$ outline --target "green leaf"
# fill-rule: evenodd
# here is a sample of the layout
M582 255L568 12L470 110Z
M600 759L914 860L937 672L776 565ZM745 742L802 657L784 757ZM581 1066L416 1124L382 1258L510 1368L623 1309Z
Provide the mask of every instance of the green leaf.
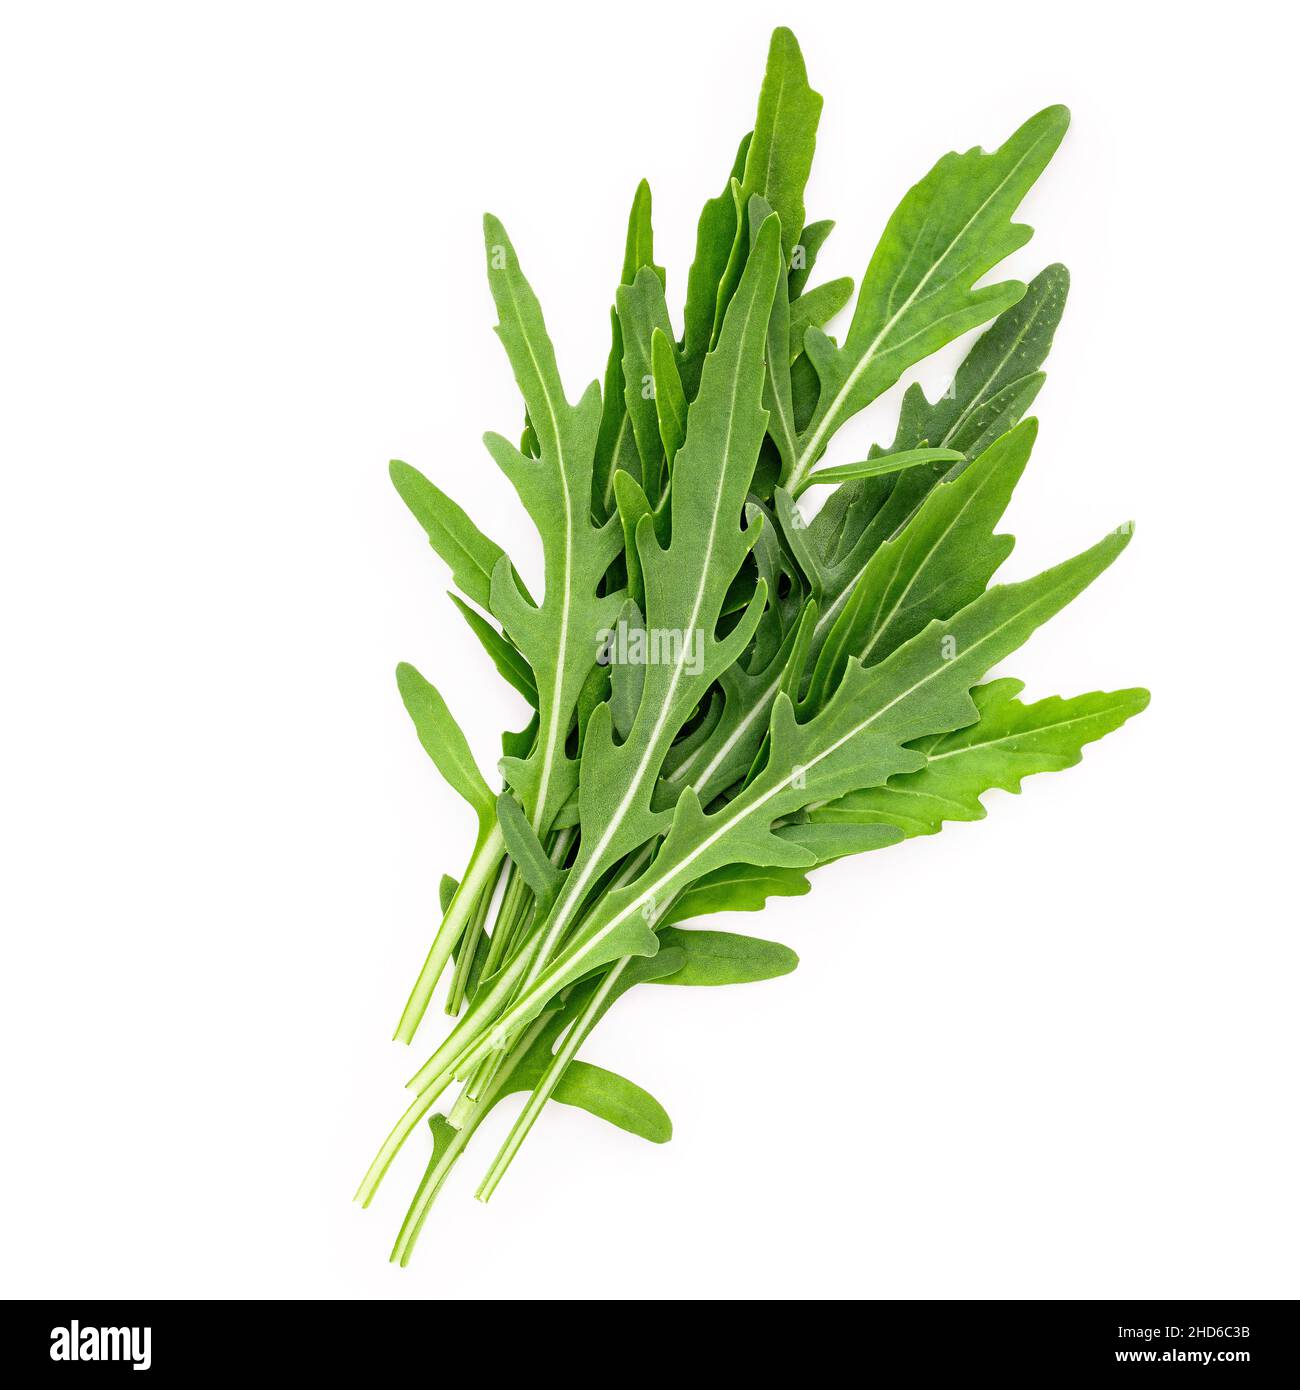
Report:
M777 836L810 851L819 866L844 857L888 847L902 839L903 835L895 826L883 824L830 824L800 823L780 827L774 832Z
M636 458L635 443L624 397L623 359L624 347L617 307L611 309L611 345L603 384L601 417L593 465L593 509L598 520L607 519L613 508L612 477L617 468L632 470ZM653 263L652 199L648 183L643 179L637 188L629 215L620 285L631 285L641 267L650 267L664 284L664 270Z
M439 902L442 913L446 914L459 885L457 880L449 875L444 874L440 880L439 889Z
M646 637L644 619L635 602L629 600L622 609L613 639L615 648L611 655L610 668L611 687L610 704L614 728L620 739L627 739L641 702L645 679L645 664L638 659L623 659L624 653L618 649L618 644L639 636L644 641Z
M559 887L561 875L546 853L519 805L509 793L502 792L497 801L497 814L507 851L524 881L543 906L553 899Z
M748 149L741 186L742 205L747 207L751 196L760 195L780 218L783 257L787 263L804 227L803 197L815 149L816 134L823 98L810 88L802 55L794 35L788 28L780 27L773 31L751 144Z
M835 225L834 220L823 220L807 225L798 239L798 243L791 252L788 285L788 296L791 301L799 298L815 265L819 252Z
M698 387L704 358L711 345L720 283L726 271L736 237L737 217L731 184L742 176L752 135L746 134L740 143L732 173L719 196L706 202L699 219L695 256L689 271L684 316L684 335L681 347L680 375L686 398L692 400Z
M482 534L462 509L416 469L398 460L390 462L390 476L397 491L426 533L432 547L451 569L454 581L471 600L484 608L488 607L491 575L503 553L499 546Z
M514 485L541 535L545 570L544 600L535 606L521 590L507 561L499 560L493 575L489 607L535 674L539 698L540 727L537 742L526 760L506 759L503 771L521 798L530 823L539 834L547 830L577 783L577 764L564 749L581 692L596 660L595 633L611 625L623 600L618 594L597 595L598 585L620 547L621 533L616 517L598 526L590 518L594 456L601 406L598 386L593 382L575 407L565 398L553 350L537 299L520 270L514 250L501 224L489 214L484 221L489 281L500 318L497 328L527 407L540 452L537 459L526 457L499 434L485 437L490 452Z
M913 773L894 776L885 785L855 791L812 812L813 821L831 824L890 824L909 836L937 833L945 821L981 820L986 813L980 799L984 792L996 788L1018 794L1025 776L1068 768L1081 762L1083 747L1117 728L1148 705L1149 693L1141 689L1089 693L1069 699L1051 697L1026 706L1016 698L1024 686L1020 681L1004 677L971 692L980 717L967 727L912 744L927 757L924 767Z
M881 455L861 462L816 470L807 476L802 485L801 491L815 485L832 484L895 473L924 464L942 463L951 464L964 461L965 456L959 451L948 449L917 448L893 454Z
M667 948L679 948L685 953L685 961L681 968L671 974L659 976L653 982L658 984L685 986L715 986L763 981L790 973L797 967L798 957L792 950L779 943L737 934L702 930L681 930L671 926L660 930L661 951Z
M853 281L851 277L841 277L818 286L790 302L789 359L791 363L803 352L805 335L810 326L823 327L843 309L852 297Z
M623 347L624 399L641 463L638 473L647 494L657 499L660 494L659 482L663 459L663 452L652 362L652 336L658 333L671 340L672 332L662 282L653 269L641 268L631 285L620 286L616 295Z
M874 664L933 619L948 617L978 597L1012 549L1013 537L993 534L1027 463L1037 431L1031 419L998 441L955 478L934 488L902 531L879 547L865 567L819 652L805 703L813 709L828 696L850 659Z
M487 652L500 675L536 709L538 702L537 690L531 667L510 641L485 619L452 592L449 596Z
M439 692L411 665L402 662L397 668L397 682L402 699L422 745L448 784L469 803L481 820L491 815L494 798L479 770L463 734Z
M732 911L756 911L762 909L771 896L803 896L812 888L804 871L799 869L742 864L724 866L698 878L679 894L661 920L668 925L719 912Z
M959 368L951 386L933 405L927 401L918 384L911 386L904 395L896 439L889 452L928 443L956 448L972 457L1019 423L1045 379L1041 369L1050 349L1068 297L1069 273L1062 264L1045 267L1030 283L1023 298L1003 313L977 341Z
M651 368L653 376L655 403L660 436L664 451L666 466L670 474L677 453L685 439L687 415L687 403L678 368L676 355L672 342L664 333L657 329L652 333L651 348Z
M809 328L804 345L821 384L814 414L801 438L799 458L783 481L797 485L823 452L830 437L842 423L893 385L907 368L966 331L997 315L1021 298L1025 287L1014 281L974 289L978 280L1030 238L1030 228L1012 223L1012 215L1061 142L1068 124L1068 111L1057 105L1035 115L996 151L946 155L923 180L910 190L891 218L867 270L844 346L838 349L819 329Z

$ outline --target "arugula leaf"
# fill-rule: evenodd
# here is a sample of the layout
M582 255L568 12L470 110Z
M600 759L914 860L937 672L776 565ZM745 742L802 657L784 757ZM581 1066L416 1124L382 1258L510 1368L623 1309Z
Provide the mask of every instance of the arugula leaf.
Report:
M503 554L501 548L481 533L463 510L417 470L398 460L390 462L390 476L397 491L426 532L432 547L448 565L458 586L474 602L484 608L488 607L491 576Z
M806 225L790 255L790 269L788 287L788 296L791 301L799 298L815 265L818 254L835 225L834 220L823 220Z
M530 666L514 646L494 627L452 592L448 596L485 649L500 675L536 709L538 704L536 683Z
M594 634L612 624L623 599L618 594L597 596L598 584L620 547L620 532L616 517L596 526L589 516L594 454L600 414L599 387L593 382L576 407L566 400L538 301L520 270L515 252L501 224L489 214L484 221L489 280L500 318L497 330L526 403L540 451L538 459L527 458L499 434L484 437L490 453L513 484L542 536L545 570L544 599L535 606L519 586L507 561L499 559L493 574L489 606L536 676L541 724L536 745L526 759L504 758L503 772L520 797L534 830L545 831L577 784L578 768L564 749L580 692L596 660Z
M986 813L980 799L983 793L995 788L1018 794L1024 776L1070 768L1081 761L1083 747L1117 728L1148 706L1149 693L1140 689L1090 693L1069 699L1051 697L1026 706L1016 698L1024 687L1020 681L1004 677L971 692L980 718L962 729L918 741L912 745L927 758L924 767L915 772L892 777L884 785L855 791L812 812L813 821L828 823L888 823L909 836L938 833L945 821L981 820Z
M804 346L820 382L820 394L811 420L801 438L798 459L781 480L795 487L818 459L836 428L893 384L908 367L966 331L995 316L1022 297L1025 288L1016 281L974 289L975 282L1030 238L1031 228L1011 223L1011 216L1061 142L1069 120L1065 107L1052 106L1031 118L1005 144L991 154L979 149L945 156L924 179L910 190L892 217L868 267L843 349L814 327L808 329Z
M680 357L680 377L687 400L693 399L697 389L705 356L712 344L719 287L727 270L736 236L738 221L732 186L743 175L752 136L746 133L740 144L731 175L721 194L705 203L699 219L695 256L689 271L683 320L684 328Z
M788 28L780 27L773 31L752 139L747 152L741 186L742 205L747 206L752 196L760 195L780 219L782 255L787 262L802 233L804 218L803 195L811 167L823 98L809 87L804 61L794 34Z
M876 549L839 613L817 658L806 703L816 709L836 683L850 658L872 665L935 618L948 617L981 594L1014 545L1012 537L993 533L1026 466L1036 434L1036 424L1030 420L1003 437L955 478L934 488L902 531Z
M410 664L400 663L396 674L400 695L414 725L421 744L448 784L467 801L481 822L490 818L494 798L479 770L463 734L439 692Z
M792 950L778 943L737 934L702 930L684 930L667 926L659 932L660 953L675 948L680 949L685 957L683 965L672 973L656 977L652 983L681 986L714 986L762 981L790 973L798 965L798 957Z

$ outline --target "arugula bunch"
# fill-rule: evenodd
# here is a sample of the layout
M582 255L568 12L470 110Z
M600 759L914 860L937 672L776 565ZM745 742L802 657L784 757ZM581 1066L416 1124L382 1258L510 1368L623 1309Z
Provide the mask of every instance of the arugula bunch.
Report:
M440 693L410 665L398 667L398 687L425 751L476 815L477 840L459 879L442 879L441 921L395 1034L410 1043L447 968L452 1029L408 1084L414 1095L357 1192L368 1205L399 1147L427 1118L434 1149L391 1256L405 1265L438 1190L483 1119L504 1096L525 1091L527 1100L478 1191L489 1197L548 1100L576 1106L655 1143L672 1134L664 1108L636 1084L576 1056L604 1013L635 984L718 985L767 979L793 970L797 957L778 943L678 924L808 891L810 869L983 815L982 793L1078 763L1083 748L1147 705L1138 688L1022 703L1020 681L985 676L1108 567L1130 539L1129 525L1033 579L990 585L1014 541L996 529L1036 440L1031 406L1069 288L1066 269L1050 265L1030 283L976 284L1032 234L1011 218L1066 133L1065 108L1040 111L996 150L947 155L902 198L867 266L842 346L824 327L853 297L850 279L808 283L832 222L805 223L804 197L823 99L811 89L794 35L775 30L756 116L724 189L702 209L679 334L653 254L650 189L643 181L633 200L604 379L569 401L539 306L502 224L485 218L486 263L501 338L527 412L519 444L489 433L485 444L537 526L545 560L538 599L503 552L433 483L402 462L391 477L462 593L451 596L498 672L532 707L526 728L503 735L500 791L491 789ZM986 323L946 394L933 404L915 384L903 395L895 439L863 460L821 465L838 429L930 353ZM829 490L810 520L799 502L810 489Z

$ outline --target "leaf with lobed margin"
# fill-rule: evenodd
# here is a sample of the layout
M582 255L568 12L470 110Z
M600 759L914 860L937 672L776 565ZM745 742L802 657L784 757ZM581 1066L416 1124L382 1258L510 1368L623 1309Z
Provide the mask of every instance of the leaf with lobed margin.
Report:
M976 689L971 693L980 716L965 728L912 743L927 759L924 767L915 772L896 776L880 786L858 790L813 811L812 820L819 823L891 824L908 836L936 834L946 821L971 821L985 818L981 795L995 788L1018 794L1024 777L1073 767L1081 761L1083 747L1113 731L1147 707L1150 693L1142 689L1095 692L1067 699L1055 696L1027 705L1018 699L1024 683L1005 677Z
M619 594L598 595L598 586L622 544L617 517L596 526L591 519L592 471L601 407L599 387L593 382L576 406L567 401L538 300L521 271L514 249L500 223L489 214L484 221L489 281L500 319L497 328L528 410L539 449L538 458L527 457L500 435L486 435L488 450L513 484L541 536L544 560L544 598L538 606L522 591L505 556L495 564L489 608L532 669L537 683L540 724L537 742L526 758L504 758L502 771L519 796L534 830L545 832L577 783L577 762L567 755L565 744L576 713L579 696L596 662L595 633L611 625L623 600Z
M781 480L798 484L819 458L836 429L897 381L906 369L970 329L997 315L1021 298L1026 288L1015 280L974 289L976 282L1032 236L1031 228L1011 222L1012 215L1061 142L1069 121L1065 107L1052 106L1034 116L992 154L979 149L948 154L905 196L889 222L865 274L851 324L841 349L814 326L806 334L805 349L819 380L820 392L814 412L800 439L800 454L792 470Z

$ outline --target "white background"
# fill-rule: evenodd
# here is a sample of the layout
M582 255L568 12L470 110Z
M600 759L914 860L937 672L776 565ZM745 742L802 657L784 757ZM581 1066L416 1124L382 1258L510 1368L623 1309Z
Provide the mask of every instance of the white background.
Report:
M1294 850L1294 204L1291 52L1264 5L522 5L6 5L0 40L3 665L3 1293L22 1296L1296 1297L1297 1196ZM404 457L452 492L532 575L538 553L520 506L478 441L487 427L515 433L520 415L481 270L480 211L502 215L547 310L571 396L602 370L627 205L642 174L654 186L657 251L679 306L700 202L718 191L756 101L770 27L793 23L825 106L808 215L839 219L817 275L859 274L896 199L946 149L993 144L1050 101L1073 107L1072 133L1022 213L1038 234L1005 268L1024 279L1055 258L1071 265L1074 290L1038 405L1041 439L1008 521L1021 538L1006 574L1032 574L1135 515L1139 534L1123 560L1007 667L1038 696L1146 683L1153 706L1070 771L988 799L989 819L821 872L812 895L727 924L790 942L803 958L793 977L735 990L640 990L602 1025L586 1055L631 1074L667 1104L677 1136L658 1148L552 1106L487 1208L471 1192L514 1107L497 1111L440 1200L410 1270L387 1266L387 1250L426 1154L421 1134L366 1213L348 1201L418 1059L386 1039L430 935L437 876L460 870L471 827L416 745L392 683L398 658L435 678L490 768L500 729L522 717L442 593L448 579L386 480L387 459ZM834 462L893 434L894 392L836 442ZM933 394L958 358L953 351L922 374Z

